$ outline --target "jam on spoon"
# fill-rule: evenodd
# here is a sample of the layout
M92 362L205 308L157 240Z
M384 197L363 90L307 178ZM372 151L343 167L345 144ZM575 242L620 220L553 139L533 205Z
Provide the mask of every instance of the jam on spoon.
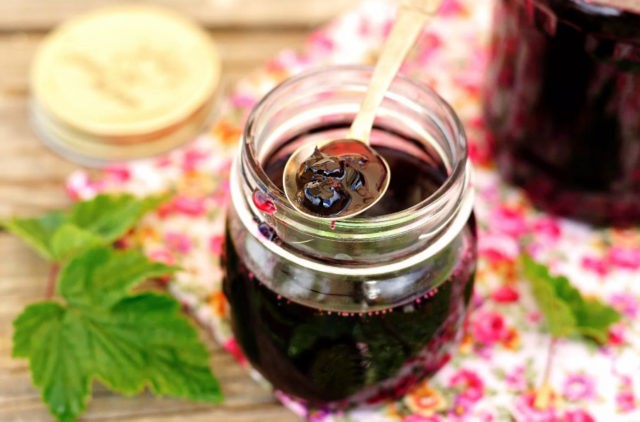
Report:
M387 178L388 169L381 161L371 157L370 150L364 143L347 140L337 140L320 147L316 147L312 155L301 164L296 175L297 191L296 200L306 209L315 215L323 217L337 217L347 208L354 212L360 212L376 201L377 194L383 187Z

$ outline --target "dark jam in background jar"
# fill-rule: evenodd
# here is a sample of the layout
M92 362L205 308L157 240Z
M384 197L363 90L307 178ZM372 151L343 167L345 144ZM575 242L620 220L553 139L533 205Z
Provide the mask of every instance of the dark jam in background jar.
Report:
M460 123L451 109L435 93L402 77L392 83L391 96L384 101L370 143L389 163L391 172L390 188L378 204L357 217L330 222L297 212L287 201L282 188L282 172L289 155L303 143L345 137L371 75L368 67L336 67L302 75L282 84L265 97L250 116L243 137L243 147L231 173L232 208L229 213L224 261L225 269L224 292L229 301L232 327L237 341L250 363L274 388L307 405L333 410L397 397L444 365L450 358L461 335L471 293L476 262L476 238L466 141Z
M524 188L535 204L551 212L600 224L640 224L640 14L616 8L581 0L497 0L487 86L484 101L487 121L495 137L497 160L501 173L509 180Z

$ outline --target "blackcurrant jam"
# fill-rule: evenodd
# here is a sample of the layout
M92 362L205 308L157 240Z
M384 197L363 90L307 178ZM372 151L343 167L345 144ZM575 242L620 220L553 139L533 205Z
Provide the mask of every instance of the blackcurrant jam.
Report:
M232 329L249 362L275 389L308 406L331 409L374 403L401 395L423 378L431 376L450 359L461 333L473 284L476 259L476 239L465 137L456 115L435 93L401 77L391 87L395 100L385 100L371 138L371 146L388 162L392 176L387 194L373 207L356 217L333 221L317 220L299 212L287 201L282 188L282 175L287 158L302 144L320 139L338 139L346 134L370 76L370 69L362 67L339 67L302 75L277 87L254 109L245 128L243 149L231 173L232 208L229 213L224 261L225 270L224 291L230 305ZM339 164L326 162L326 173L333 174L341 170Z
M634 11L611 6L616 1L554 0L497 0L496 4L492 45L485 102L487 121L495 137L498 164L503 176L525 189L535 204L551 212L600 224L632 224L640 222L640 15L638 5Z
M385 164L374 154L372 150L360 141L348 139L338 139L315 148L312 154L302 162L295 176L296 188L296 193L295 199L302 208L314 215L325 217L339 217L346 213L351 214L358 213L372 204L383 193L387 172Z

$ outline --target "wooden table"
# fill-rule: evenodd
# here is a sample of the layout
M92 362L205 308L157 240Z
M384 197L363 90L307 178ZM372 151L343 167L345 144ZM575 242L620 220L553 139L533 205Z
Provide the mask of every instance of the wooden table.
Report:
M29 64L35 49L47 31L65 18L112 2L104 0L3 0L0 4L0 219L13 215L30 216L70 205L64 187L65 177L78 166L59 157L44 147L29 125L27 112ZM283 48L300 46L308 32L354 4L356 0L164 0L157 3L172 7L196 19L209 29L219 46L223 61L223 83L231 83ZM270 393L260 388L233 359L203 333L212 351L212 366L222 385L226 399L221 406L200 405L173 399L157 399L147 394L132 398L124 398L113 394L98 385L94 385L94 396L82 420L153 421L179 421L187 418L191 421L294 421L299 419L275 401ZM48 267L46 263L11 235L0 231L0 421L7 422L19 421L32 422L53 420L39 398L39 391L32 386L26 360L11 359L12 322L25 305L43 298Z

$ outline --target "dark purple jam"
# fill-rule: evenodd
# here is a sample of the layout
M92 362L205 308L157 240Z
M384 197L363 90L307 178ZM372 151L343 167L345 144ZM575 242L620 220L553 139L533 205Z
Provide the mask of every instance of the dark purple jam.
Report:
M444 284L409 303L384 310L367 313L330 311L320 310L292 302L272 291L252 275L239 259L231 241L227 238L226 261L225 294L231 305L233 331L248 360L275 388L314 407L346 407L357 402L375 403L385 399L400 397L419 381L437 372L450 358L460 333L473 284L473 274L469 272L473 259L470 255Z
M460 334L472 290L476 256L475 241L475 223L472 216L467 225L459 256L445 282L409 300L388 308L356 311L340 309L338 305L331 309L324 304L322 310L290 300L272 290L273 280L260 280L248 269L231 237L226 239L224 292L230 303L233 331L248 360L276 389L312 407L325 408L343 408L354 404L371 403L401 396L420 380L433 374L449 360ZM366 211L366 215L383 215L411 207L434 192L446 179L446 171L443 165L426 154L411 153L387 147L376 147L377 152L389 162L392 176L388 192L375 207ZM274 183L282 188L282 173L288 154L275 154L264 167ZM413 277L418 284L434 275L428 269ZM354 284L353 303L362 303L361 292ZM285 268L280 268L279 274L293 274Z
M497 0L494 21L494 29L485 102L486 118L496 140L497 162L502 173L507 179L524 188L535 204L551 212L600 224L632 224L640 222L640 15L588 3L582 0Z
M356 140L336 140L314 150L313 154L302 163L296 175L297 194L296 199L301 206L312 214L323 217L338 217L346 212L353 214L367 207L378 198L384 185L387 171L384 165L366 145Z

